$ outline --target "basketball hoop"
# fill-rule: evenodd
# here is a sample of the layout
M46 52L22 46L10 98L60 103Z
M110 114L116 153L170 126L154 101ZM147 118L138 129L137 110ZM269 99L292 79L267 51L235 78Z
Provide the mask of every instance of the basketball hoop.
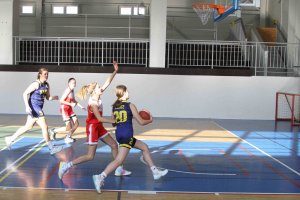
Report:
M206 25L208 21L212 14L213 12L214 14L215 10L217 11L219 15L223 14L225 11L225 7L221 5L212 4L202 3L197 3L192 5L193 10L197 13L198 17L200 18L203 25Z

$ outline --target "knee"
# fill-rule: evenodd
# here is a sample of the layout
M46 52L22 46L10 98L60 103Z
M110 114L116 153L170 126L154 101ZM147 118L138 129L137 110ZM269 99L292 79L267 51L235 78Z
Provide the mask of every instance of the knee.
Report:
M149 153L150 152L149 148L147 144L146 143L142 150L144 153Z
M86 160L89 161L93 160L94 159L94 155L86 155Z
M112 150L118 150L118 145L115 141L115 143L112 143L110 146Z

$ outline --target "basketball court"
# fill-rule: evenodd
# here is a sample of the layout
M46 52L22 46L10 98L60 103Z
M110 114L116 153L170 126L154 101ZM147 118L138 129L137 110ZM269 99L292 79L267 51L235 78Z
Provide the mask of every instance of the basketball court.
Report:
M117 177L112 173L105 180L101 196L95 191L92 175L101 173L112 160L111 149L99 140L94 160L74 166L64 176L61 181L58 177L59 162L68 162L81 155L85 154L87 150L86 139L85 116L78 116L80 126L75 133L76 142L72 144L65 144L64 135L58 134L54 144L58 146L63 146L63 150L55 155L50 155L48 148L42 136L41 129L37 126L16 140L10 149L7 148L4 140L6 136L11 136L26 120L26 115L12 114L0 114L0 199L118 199L202 199L283 199L300 199L300 150L299 101L300 94L278 93L276 99L275 120L248 120L244 119L192 118L161 118L155 117L153 123L142 127L134 122L135 137L143 141L148 145L155 164L159 168L168 169L169 173L158 181L154 181L151 171L145 162L140 151L132 148L124 164L124 168L132 172L131 176ZM241 16L239 0L216 0L211 3L193 3L189 10L199 17L199 23L202 27L201 31L207 31L213 35L217 33L215 22L219 22L228 16ZM46 116L49 128L64 126L60 116ZM175 63L169 62L168 66L177 66L176 60L184 57L188 48L182 50L183 54L177 54L177 45L173 55L171 49L169 54L174 56ZM184 87L179 87L170 92L173 98L180 95ZM115 138L114 128L110 124L105 126L111 135ZM143 91L142 95L148 96L153 90ZM205 63L205 67L215 68L213 61L210 65ZM182 103L190 103L188 97ZM169 103L173 99L166 95ZM179 112L185 112L184 108L179 108ZM87 26L84 34L87 39ZM150 69L148 65L146 60L145 68ZM155 89L164 89L155 85ZM73 52L73 57L80 57ZM231 97L237 102L239 98ZM163 112L159 114L170 116ZM232 111L228 107L228 113ZM103 57L97 56L102 59L103 67ZM201 64L197 63L194 67ZM87 15L85 20L87 24Z
M186 119L164 119L158 118L150 125L143 128L136 126L136 136L148 144L155 162L157 166L169 169L169 173L159 181L154 181L150 171L141 158L141 152L133 149L124 164L125 168L133 172L131 176L119 178L111 175L107 178L102 192L127 192L131 194L153 194L161 193L200 194L204 193L213 194L300 194L299 141L299 127L291 128L290 122L238 120ZM46 190L73 191L83 190L96 192L92 180L92 175L101 172L111 160L111 155L109 147L100 142L94 160L74 167L64 176L61 182L57 176L59 161L71 161L74 157L84 154L86 150L84 127L80 127L76 133L77 141L69 147L62 140L58 139L55 144L64 146L64 150L54 156L50 155L37 127L14 143L11 150L6 149L4 142L4 137L10 135L21 125L24 116L18 115L1 115L1 141L0 186L3 191L15 188L30 188ZM60 124L60 117L47 117L49 124ZM16 121L20 121L20 124L10 124L11 117ZM84 117L79 120L84 125ZM108 127L113 136L113 129Z

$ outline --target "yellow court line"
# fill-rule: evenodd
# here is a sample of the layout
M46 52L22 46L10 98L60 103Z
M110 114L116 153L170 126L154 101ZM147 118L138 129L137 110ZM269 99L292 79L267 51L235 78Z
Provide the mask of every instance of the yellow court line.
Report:
M33 156L44 147L47 143L46 142L38 148L27 157L23 160L15 167L7 172L4 176L0 178L0 183L4 180L11 174L15 171L13 170L16 170L28 160Z

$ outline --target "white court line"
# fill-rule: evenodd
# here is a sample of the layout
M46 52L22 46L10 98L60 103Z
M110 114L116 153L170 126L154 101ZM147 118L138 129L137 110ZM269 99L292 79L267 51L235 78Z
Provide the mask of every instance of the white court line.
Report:
M217 123L213 121L213 123L214 123L221 128L222 128L227 131L241 140L254 148L259 151L273 160L277 162L288 169L289 170L293 172L299 176L300 176L300 173L287 165L279 160L275 158L269 154L252 144L245 140L228 130L218 124Z
M6 171L12 168L15 164L21 160L30 153L44 141L44 139L42 139L42 140L28 151L12 163L0 172L0 175L4 173Z
M234 174L232 173L233 174L227 173L205 173L195 172L191 172L176 170L168 169L168 171L171 171L179 173L190 174L203 175L218 176L235 176L238 174Z
M209 173L201 172L203 173L199 172L191 172L185 171L175 170L167 168L164 168L158 167L156 168L164 169L168 169L168 171L172 171L174 172L187 174L200 175L217 176L235 176L238 174L228 173ZM140 161L146 165L148 165L144 159L143 160L143 156L140 156ZM149 153L154 153L160 151L167 151L170 149L165 149L167 150L160 150L151 152ZM182 150L180 149L175 149L178 150ZM175 150L174 148L173 150Z
M23 136L22 136L16 140L11 144L13 144L19 141L25 137ZM0 150L0 152L8 148L7 147L7 146L3 148Z

